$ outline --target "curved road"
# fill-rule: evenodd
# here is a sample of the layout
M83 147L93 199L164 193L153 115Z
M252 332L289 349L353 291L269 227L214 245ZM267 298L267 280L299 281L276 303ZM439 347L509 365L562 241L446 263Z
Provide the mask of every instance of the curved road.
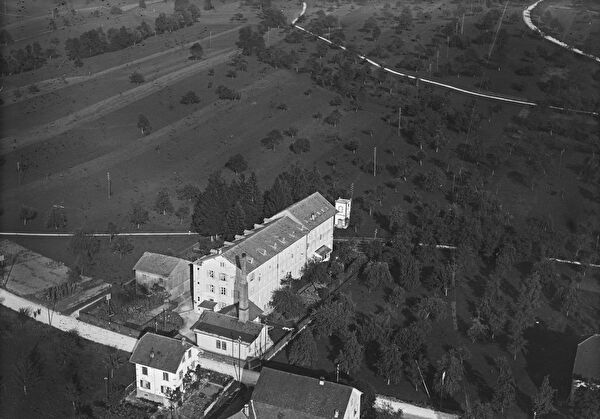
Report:
M525 9L522 14L525 24L532 30L538 33L545 39L553 43L569 50L575 53L586 57L594 60L600 64L600 58L592 54L587 53L577 48L571 46L551 36L546 34L533 23L531 17L531 13L539 3L540 3L544 0L537 0L537 1Z
M525 99L518 99L502 96L498 94L487 94L461 88L451 85L420 77L396 71L386 67L363 55L355 54L362 60L364 60L373 66L381 69L391 74L435 86L444 88L464 94L477 97L508 103L532 107L540 106L536 103ZM326 38L316 34L296 24L299 18L303 16L306 10L306 3L303 3L303 8L299 16L292 21L292 26L297 29L301 30L331 45L339 48L345 51L348 49L345 46L337 44ZM555 110L572 112L586 115L599 116L599 112L572 109L568 108L553 106L549 106L549 108Z

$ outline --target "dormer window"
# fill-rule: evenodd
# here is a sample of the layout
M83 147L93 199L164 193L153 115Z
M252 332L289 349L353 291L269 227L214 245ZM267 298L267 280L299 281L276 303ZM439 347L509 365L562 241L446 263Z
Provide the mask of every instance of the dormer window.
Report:
M247 260L250 264L254 264L254 258L250 257L248 257Z
M275 243L270 245L269 246L274 250L278 249L277 248L277 244Z
M284 244L286 243L286 239L282 237L279 237L278 239L280 243Z
M267 252L265 249L261 248L257 248L258 253L259 253L264 256L266 256Z

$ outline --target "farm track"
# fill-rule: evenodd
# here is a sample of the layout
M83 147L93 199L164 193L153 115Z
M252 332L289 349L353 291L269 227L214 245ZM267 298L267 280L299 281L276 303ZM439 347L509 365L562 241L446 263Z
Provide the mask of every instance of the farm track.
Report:
M83 75L63 78L55 78L41 81L36 84L40 91L39 93L31 94L24 93L18 98L14 98L14 91L23 88L24 86L8 90L2 95L6 98L12 97L10 101L6 100L1 106L9 106L36 97L55 92L64 88L99 78L111 73L124 69L183 50L192 46L194 43L206 40L209 37L205 37L193 41L136 59L92 74L87 76ZM238 31L244 25L240 25L211 36L213 40L225 35Z
M544 0L537 0L537 1L525 9L522 14L523 19L525 24L533 31L538 33L545 39L552 43L568 50L574 53L591 59L599 63L600 63L600 58L592 54L587 53L579 49L569 45L551 36L546 34L534 24L531 18L531 12Z
M536 107L540 104L521 98L512 98L498 94L486 93L470 90L462 88L430 79L423 78L391 69L357 52L353 52L358 58L365 61L373 66L391 74L419 82L451 90L463 94L490 100L513 104L530 107ZM292 22L292 27L300 30L332 46L348 51L344 45L339 45L328 39L312 32L296 24L299 18L303 16L306 10L306 3L303 3L303 8L299 15ZM566 112L570 112L597 117L599 113L594 111L580 110L555 106L548 106L549 109Z
M0 155L4 155L29 145L44 141L68 131L76 127L94 120L120 109L148 96L172 84L180 81L210 67L220 64L231 58L237 53L237 49L229 48L198 62L124 92L106 99L52 122L36 127L29 131L18 136L11 136L0 139Z

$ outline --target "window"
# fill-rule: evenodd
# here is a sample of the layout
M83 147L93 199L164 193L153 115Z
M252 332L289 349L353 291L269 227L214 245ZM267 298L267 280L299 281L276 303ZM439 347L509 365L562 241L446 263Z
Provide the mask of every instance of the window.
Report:
M169 387L167 386L161 386L161 393L166 394L167 394L167 393L169 389Z
M227 289L224 287L220 287L220 295L226 296L227 294Z
M222 260L220 263L220 267L225 267L225 264Z
M214 271L210 270L208 271L208 275L210 278L214 278Z
M226 275L223 273L219 273L219 279L222 281L226 281Z
M254 280L255 276L255 274L253 273L251 274L250 275L250 282Z
M144 380L140 380L140 387L146 389L150 389L151 387L150 382Z
M217 349L226 350L227 348L226 342L224 341L216 340L216 347Z
M187 353L187 358L190 359L191 357L191 349L189 349Z
M169 374L167 372L163 372L163 380L165 381L169 381Z
M209 290L212 294L213 293L215 292L215 288L214 285L210 284L212 285L209 285Z
M198 303L199 302L201 301L201 297L199 295L197 298Z
M142 374L144 375L148 375L148 371L147 367L143 366L142 367Z

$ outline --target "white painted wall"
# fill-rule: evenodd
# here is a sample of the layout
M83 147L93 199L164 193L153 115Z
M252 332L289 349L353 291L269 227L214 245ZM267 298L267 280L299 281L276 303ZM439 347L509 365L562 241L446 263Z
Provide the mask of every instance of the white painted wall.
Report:
M376 395L376 399L374 405L375 409L384 409L389 406L394 412L402 411L404 415L416 418L431 419L458 419L459 415L436 411L435 410L418 406L407 403L394 398L380 395Z
M344 417L344 419L360 419L360 410L361 412L360 406L361 392L354 388L353 388Z
M217 336L204 333L196 332L196 343L200 349L210 352L228 356L237 359L245 360L249 357L260 356L274 344L268 336L268 327L265 325L262 329L260 334L255 341L249 344L242 341L240 346L237 340ZM221 342L221 348L217 348L217 340ZM226 349L222 349L222 342L226 342Z

